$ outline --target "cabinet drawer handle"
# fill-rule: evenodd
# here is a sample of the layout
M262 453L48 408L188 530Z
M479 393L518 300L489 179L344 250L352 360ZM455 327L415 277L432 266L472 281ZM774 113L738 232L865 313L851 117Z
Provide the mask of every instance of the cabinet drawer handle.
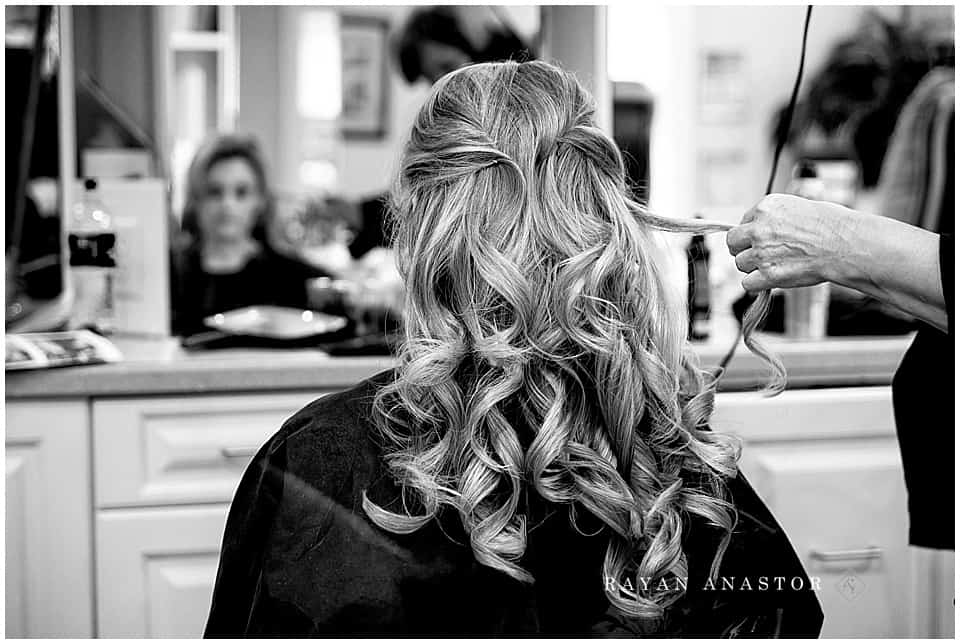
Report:
M221 456L227 459L233 459L242 458L249 459L256 455L258 448L249 446L243 447L231 447L221 447Z
M867 561L881 558L883 551L882 547L870 546L859 549L828 551L823 551L815 549L811 550L810 555L812 559L823 562L850 561Z

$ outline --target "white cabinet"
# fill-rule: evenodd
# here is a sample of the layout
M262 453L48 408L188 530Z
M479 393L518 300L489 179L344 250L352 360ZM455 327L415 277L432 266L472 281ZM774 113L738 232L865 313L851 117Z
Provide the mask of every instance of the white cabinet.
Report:
M179 397L153 397L98 400L93 402L97 564L96 568L98 635L105 637L142 637L193 638L201 636L209 612L224 527L230 503L242 475L254 454L293 413L322 394L312 391L284 394L223 395Z
M819 597L825 614L822 636L827 637L903 637L909 635L909 600L906 502L898 449L894 441L865 439L857 441L830 441L782 445L758 445L748 450L743 469L783 526L805 564L808 574L820 581Z
M135 398L95 401L93 407L94 433L95 489L97 508L133 507L187 503L229 503L244 470L260 446L268 440L294 412L318 396L316 392L289 394Z
M312 390L277 394L163 396L65 401L11 402L6 407L6 631L9 636L197 637L202 633L209 610L227 512L237 484L252 455L294 412L321 394ZM718 394L712 427L744 437L743 470L786 530L810 575L820 578L820 597L825 613L824 636L929 637L953 636L953 554L908 548L905 490L894 431L889 387L792 390L770 400L751 392Z
M825 615L822 637L920 637L953 636L953 553L921 553L907 545L908 517L902 465L896 440L890 388L884 386L788 391L770 400L753 393L719 394L712 423L715 429L739 434L745 441L741 468L787 532L810 577L819 578L819 596Z
M5 624L7 637L93 637L93 609L90 471L88 405L79 401L9 402L6 407L6 518Z
M97 550L105 555L98 559L97 572L99 637L132 637L195 638L201 635L208 615L218 563L221 540L228 509L224 503L215 505L104 511L97 514Z

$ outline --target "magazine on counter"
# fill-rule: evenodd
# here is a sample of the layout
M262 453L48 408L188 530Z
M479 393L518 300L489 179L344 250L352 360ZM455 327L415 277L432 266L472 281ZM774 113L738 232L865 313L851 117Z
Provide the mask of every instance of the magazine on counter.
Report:
M37 369L77 365L84 365L116 362L122 359L122 355L115 345L107 339L88 330L76 330L60 332L12 334L5 334L5 371L16 370Z

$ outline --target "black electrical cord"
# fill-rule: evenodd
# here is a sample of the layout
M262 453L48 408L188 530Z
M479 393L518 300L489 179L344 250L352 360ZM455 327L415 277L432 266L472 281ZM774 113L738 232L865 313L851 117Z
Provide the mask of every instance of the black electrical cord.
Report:
M775 149L770 173L766 187L765 196L772 192L781 153L787 141L797 101L803 74L809 26L813 5L807 5L804 23L800 56L798 68L795 80L785 116L784 125L781 129ZM715 374L715 381L721 377L735 353L743 334L742 322L737 335L733 344L719 364Z

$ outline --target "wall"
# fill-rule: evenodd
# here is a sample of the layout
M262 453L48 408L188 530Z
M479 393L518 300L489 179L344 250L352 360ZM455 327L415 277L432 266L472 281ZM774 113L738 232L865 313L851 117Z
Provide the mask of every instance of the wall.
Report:
M244 5L236 7L236 28L238 67L238 110L236 123L237 131L256 135L260 142L268 165L274 175L278 171L279 149L277 114L275 99L279 92L278 51L279 24L278 7L268 6Z
M722 189L737 197L732 205L705 211L708 217L737 223L749 207L763 195L772 159L771 129L774 112L788 101L798 66L805 6L658 6L622 3L609 7L608 64L611 80L647 83L656 98L651 141L651 209L666 216L689 217L703 208L699 194L705 172L701 154L706 150L739 150L742 159L721 179ZM700 119L699 73L703 51L738 51L743 55L746 92L746 113L741 123L733 125L704 125ZM809 79L821 67L835 42L854 31L868 6L814 6L810 24L804 78ZM712 235L707 238L712 251L711 280L724 285L725 297L739 297L738 273L726 249L723 235ZM686 290L686 269L682 250L689 237L671 234L666 240L673 248L673 263L668 267L679 289ZM943 17L945 8L911 8L918 18ZM894 20L902 16L902 6L869 7ZM782 163L778 177L785 177L790 164ZM783 178L774 187L783 187ZM726 303L716 307L726 311Z
M388 102L388 122L385 138L375 141L350 141L341 143L341 159L339 188L343 195L352 198L374 196L387 190L398 159L400 149L418 110L428 94L429 85L423 81L409 86L390 60L388 66L389 89ZM341 13L353 15L374 16L389 20L391 32L400 26L412 10L408 6L352 6L341 9Z
M644 82L654 91L656 101L651 146L651 205L665 215L689 217L700 207L696 195L699 150L706 147L738 146L744 151L743 170L732 179L740 183L732 191L743 195L743 208L762 196L772 158L770 135L774 111L788 101L799 60L805 6L657 6L614 4L609 9L610 26L608 64L612 80ZM733 127L704 126L698 119L698 79L701 52L705 50L737 50L743 55L748 99L743 123ZM867 9L874 9L893 20L902 16L903 6L817 6L812 11L804 76L808 80L824 62L834 43L854 30ZM943 17L952 7L913 7L909 10L918 18ZM737 208L714 214L720 217L735 217Z
M598 127L612 135L612 94L608 76L607 43L608 15L606 6L572 5L543 7L543 28L544 38L542 55L546 59L561 65L574 74L593 96L597 106L595 118Z
M249 6L237 6L239 50L239 108L237 127L239 131L256 134L261 141L276 182L286 192L299 191L298 162L294 152L303 133L299 131L293 105L296 79L295 74L284 61L291 60L294 34L290 33L296 24L296 12L310 9L305 7ZM385 137L378 140L335 141L331 145L331 154L338 166L337 192L348 198L362 198L380 194L388 188L404 138L418 109L428 94L429 86L424 80L409 86L390 60L388 66L388 119ZM378 17L387 20L391 32L400 26L412 10L410 6L355 6L331 8L343 14ZM520 35L531 36L539 28L539 8L531 6L512 6L501 8ZM480 8L464 8L480 17Z
M399 157L401 147L418 110L429 93L430 85L422 79L413 85L408 85L391 60L388 69L390 87L389 102L389 119L386 137L379 141L351 141L341 144L341 190L347 197L362 197L380 194L388 188ZM539 25L539 11L537 7L527 6L506 6L501 8L511 25L520 35L528 38L535 33ZM357 6L340 9L353 15L371 15L388 19L392 31L400 27L413 8L406 6ZM481 7L463 7L463 11L471 11L478 22L484 20L491 21L492 14L483 11Z

